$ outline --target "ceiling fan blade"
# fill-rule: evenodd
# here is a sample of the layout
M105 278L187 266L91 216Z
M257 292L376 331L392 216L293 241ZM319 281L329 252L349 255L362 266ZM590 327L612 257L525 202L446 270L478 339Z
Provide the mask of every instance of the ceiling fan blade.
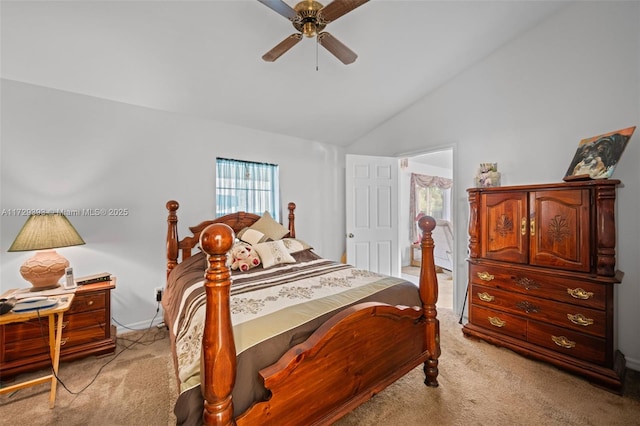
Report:
M277 45L264 55L263 54L262 59L268 62L272 62L279 58L283 54L297 44L302 38L302 34L296 33L291 35L285 39Z
M297 12L292 8L288 4L281 0L257 0L261 3L270 8L279 14L292 21L299 21L300 18Z
M353 10L363 4L370 0L335 0L330 3L318 11L318 20L325 24L334 21L345 14Z
M342 62L345 64L350 64L354 62L357 58L357 54L351 50L345 45L338 40L328 32L323 32L318 35L318 43L319 43Z

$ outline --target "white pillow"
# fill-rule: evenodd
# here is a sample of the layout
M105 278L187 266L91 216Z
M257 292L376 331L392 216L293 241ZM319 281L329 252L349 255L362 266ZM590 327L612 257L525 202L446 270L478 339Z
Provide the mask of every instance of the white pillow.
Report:
M275 265L289 263L295 263L296 261L289 253L281 239L276 241L272 241L260 243L253 246L259 255L263 265L263 268L267 268Z
M301 240L293 238L283 238L282 240L288 252L292 254L309 249L313 248L305 242Z
M251 245L253 245L270 240L265 234L257 230L247 227L242 230L238 233L237 238Z

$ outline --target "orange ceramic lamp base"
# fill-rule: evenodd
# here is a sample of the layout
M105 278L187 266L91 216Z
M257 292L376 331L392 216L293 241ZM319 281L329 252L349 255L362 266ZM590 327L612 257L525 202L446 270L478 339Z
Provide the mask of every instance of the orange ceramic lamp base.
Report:
M38 291L58 287L59 281L65 273L65 269L69 266L69 261L54 250L44 250L38 252L24 263L20 268L20 272L24 279L31 283L33 287L31 291Z

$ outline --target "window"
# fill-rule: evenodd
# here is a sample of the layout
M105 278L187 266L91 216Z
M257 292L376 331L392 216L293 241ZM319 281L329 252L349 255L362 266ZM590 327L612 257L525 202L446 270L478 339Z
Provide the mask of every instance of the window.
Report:
M417 223L420 217L426 214L436 219L440 219L451 220L451 189L453 182L451 179L435 176L422 175L413 173L411 175L410 209L411 225L411 242L417 242L420 238L420 230Z
M262 215L264 211L268 211L276 221L280 221L279 176L279 170L278 165L221 158L216 158L216 216L219 217L233 212L242 211Z
M436 219L449 219L449 207L451 189L445 189L433 186L434 187L416 187L416 199L417 203L416 210L418 212L422 212Z

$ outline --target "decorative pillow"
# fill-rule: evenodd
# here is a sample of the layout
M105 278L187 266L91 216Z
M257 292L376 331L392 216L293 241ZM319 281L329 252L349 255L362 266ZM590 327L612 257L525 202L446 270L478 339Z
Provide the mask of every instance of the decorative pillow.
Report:
M251 245L240 241L235 243L231 249L227 254L228 262L232 270L246 271L261 264L261 259Z
M254 246L255 250L258 252L264 268L267 268L275 265L287 263L295 263L296 261L289 253L282 240L275 241L272 241L260 243Z
M237 238L243 241L252 245L271 240L271 239L263 233L257 230L248 227L244 227L237 235Z
M289 233L289 230L279 223L273 219L269 212L265 211L260 219L250 226L251 229L261 232L269 238L273 240L279 240L283 237Z
M283 238L281 241L283 242L287 250L291 254L296 253L305 250L312 249L312 247L303 241L298 239L292 238Z

